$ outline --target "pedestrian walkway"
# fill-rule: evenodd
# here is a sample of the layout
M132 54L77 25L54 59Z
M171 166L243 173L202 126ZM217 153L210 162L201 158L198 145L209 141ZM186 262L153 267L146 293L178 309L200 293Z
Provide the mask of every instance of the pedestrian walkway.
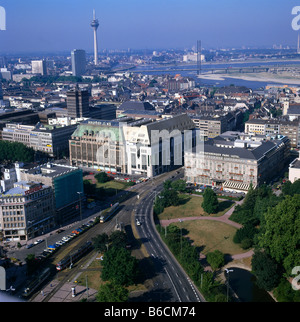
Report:
M160 220L160 223L162 227L165 227L172 223L180 221L197 220L210 220L222 222L238 228L238 229L242 227L243 226L229 219L233 212L236 206L241 204L243 200L241 201L236 201L234 206L229 209L225 214L219 217L206 216L188 217L180 218L165 220Z
M79 302L83 300L88 298L89 301L94 301L97 291L93 289L89 288L87 292L86 286L81 286L74 283L66 283L60 287L51 297L47 302ZM45 286L41 291L31 302L43 302L46 296L50 294L53 290L59 284L59 280L54 280ZM72 296L73 293L71 288L75 288L75 297Z
M209 220L222 222L238 228L238 229L242 227L242 225L230 220L230 217L234 211L235 207L242 204L244 199L240 201L236 201L234 206L229 209L225 214L219 217L202 216L196 217L189 217L179 218L167 220L160 220L161 227L165 227L175 222L179 222L193 220ZM254 251L252 250L249 251L244 253L228 256L231 257L226 259L228 260L234 260L246 258L253 256ZM206 256L204 254L200 254L200 260L204 261L206 260Z

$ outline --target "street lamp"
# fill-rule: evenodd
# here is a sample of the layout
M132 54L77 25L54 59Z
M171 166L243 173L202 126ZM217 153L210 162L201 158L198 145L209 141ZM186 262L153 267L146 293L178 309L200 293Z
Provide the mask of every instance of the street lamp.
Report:
M234 271L232 269L230 270L226 268L225 269L225 270L227 274L228 278L227 279L227 301L228 303L229 293L229 273Z

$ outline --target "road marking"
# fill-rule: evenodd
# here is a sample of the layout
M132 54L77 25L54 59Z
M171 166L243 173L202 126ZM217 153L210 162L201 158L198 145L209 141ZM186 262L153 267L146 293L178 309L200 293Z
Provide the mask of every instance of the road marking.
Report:
M163 269L166 271L166 272L172 284L177 296L179 300L179 302L182 302L180 297L174 284L166 268Z

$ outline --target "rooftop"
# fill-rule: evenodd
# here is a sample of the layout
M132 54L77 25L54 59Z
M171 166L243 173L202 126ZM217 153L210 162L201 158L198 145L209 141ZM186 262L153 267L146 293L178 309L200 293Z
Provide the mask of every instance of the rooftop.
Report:
M48 162L48 163L41 165L35 167L27 170L26 172L30 174L34 174L53 178L61 175L78 169L77 167L72 167L74 166L56 164Z

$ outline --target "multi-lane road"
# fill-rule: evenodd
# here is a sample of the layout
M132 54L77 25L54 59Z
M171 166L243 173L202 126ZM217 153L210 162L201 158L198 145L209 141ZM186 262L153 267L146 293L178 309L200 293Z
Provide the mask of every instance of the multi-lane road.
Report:
M202 296L165 245L156 230L153 217L153 203L156 196L163 188L163 182L170 178L175 180L182 176L181 171L172 171L172 172L161 175L144 183L131 187L132 196L120 204L120 210L114 217L104 224L99 224L91 228L88 233L82 234L84 241L104 232L109 233L114 230L116 223L122 222L124 226L132 228L132 234L139 241L140 245L139 249L144 248L140 253L145 257L152 262L152 266L151 279L152 283L148 293L147 301L178 302L201 302L205 301ZM98 214L89 214L83 221L73 225L60 234L53 234L49 236L47 241L48 245L60 239L66 234L70 233L75 228ZM15 251L24 259L28 253L32 253L39 254L45 247L45 241L28 250L23 248L23 251Z

